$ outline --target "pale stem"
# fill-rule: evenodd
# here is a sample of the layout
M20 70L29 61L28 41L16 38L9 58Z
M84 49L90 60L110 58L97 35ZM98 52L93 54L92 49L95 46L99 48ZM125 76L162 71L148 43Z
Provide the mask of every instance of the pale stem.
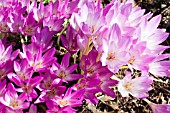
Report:
M67 28L69 24L68 18L66 21L67 21L66 24L60 33L57 34L58 38L57 41L57 45L61 44L60 43L60 35L63 34L63 33Z

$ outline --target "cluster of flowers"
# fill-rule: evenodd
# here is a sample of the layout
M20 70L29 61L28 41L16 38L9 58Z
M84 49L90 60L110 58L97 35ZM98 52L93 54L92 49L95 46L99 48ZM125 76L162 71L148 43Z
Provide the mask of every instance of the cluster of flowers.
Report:
M46 103L47 109L46 113L73 113L77 111L74 108L82 105L82 101L85 100L90 103L97 104L98 100L95 94L101 92L114 98L116 93L110 88L118 84L118 90L124 98L130 94L135 97L140 98L144 98L148 97L147 92L152 89L153 77L149 76L149 73L159 77L170 76L170 61L165 61L164 59L168 58L170 54L162 54L165 49L170 48L159 44L167 39L168 35L165 31L165 29L157 29L158 25L161 19L161 15L153 17L151 13L145 14L145 10L137 6L133 6L133 0L129 0L122 3L118 0L114 0L105 6L102 5L100 0L94 1L96 0L57 0L46 5L41 2L39 3L35 0L1 0L0 5L0 32L5 34L2 40L0 40L0 112L5 113L22 113L24 109L29 113L36 113L37 109L36 105L40 103ZM13 50L13 45L7 43L7 38L9 33L16 34L18 33L31 38L31 43L27 45L22 43L22 48L20 48ZM53 45L53 37L56 33L59 39L60 37L63 47L68 51L64 55L60 64L55 55L56 49ZM151 103L153 111L163 110L164 113L170 111L170 104L158 105ZM122 80L118 79L114 79L119 70L126 67L132 71L127 73ZM141 71L141 76L134 78L132 78L135 69ZM74 58L74 63L69 60L72 55ZM64 31L66 35L62 35L63 31ZM69 22L66 24L63 22ZM65 28L63 29L62 24ZM162 109L163 107L167 109Z

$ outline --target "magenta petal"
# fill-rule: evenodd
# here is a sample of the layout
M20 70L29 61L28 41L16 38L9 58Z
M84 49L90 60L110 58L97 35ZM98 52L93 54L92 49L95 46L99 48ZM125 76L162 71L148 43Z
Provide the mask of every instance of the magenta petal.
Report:
M66 82L67 81L70 81L77 80L83 77L81 74L69 74L69 75L65 77Z
M36 76L38 77L35 77L31 79L29 84L33 86L35 86L39 84L43 79L44 78L40 76Z
M79 64L75 64L71 65L67 70L70 72L68 73L71 73L76 70L76 69L78 65Z
M11 55L11 59L15 59L19 53L20 51L21 50L18 50L14 51Z
M68 67L69 65L70 58L70 54L68 53L66 53L62 59L61 65L64 67Z
M37 107L33 104L32 103L29 109L29 112L27 113L37 113Z
M14 68L15 72L17 72L21 70L21 68L18 62L19 61L14 61Z

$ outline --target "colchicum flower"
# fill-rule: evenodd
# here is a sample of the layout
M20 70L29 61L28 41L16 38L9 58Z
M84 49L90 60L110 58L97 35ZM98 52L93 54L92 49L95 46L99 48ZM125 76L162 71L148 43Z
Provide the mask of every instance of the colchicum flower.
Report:
M9 60L13 61L17 56L19 52L19 50L17 50L13 52L12 49L12 45L11 45L6 48L5 47L1 40L0 41L0 51L1 49L0 54L0 65L4 63Z
M43 77L39 76L37 76L33 78L28 79L26 83L25 83L21 81L17 77L13 77L12 75L12 77L8 76L8 78L18 86L21 88L16 88L17 93L18 92L22 92L21 93L26 96L27 101L32 101L32 99L36 98L38 96L37 93L34 88L38 85L39 85L39 84L43 79Z
M74 29L69 25L67 28L66 32L66 36L65 38L62 34L60 37L63 45L66 49L68 51L70 52L68 53L74 53L78 51L77 40L77 33L75 29Z
M55 52L55 48L53 48L49 49L43 56L43 47L41 46L39 47L35 44L37 43L31 43L31 44L27 46L23 46L23 53L20 53L21 57L21 58L25 58L27 59L30 66L33 67L33 70L38 72L39 71L45 71L47 67L51 66L56 60L56 58L54 56Z
M64 96L63 97L59 97L59 96L54 97L53 101L57 103L60 107L70 106L71 107L77 107L81 105L82 103L84 93L85 89L82 89L72 92L74 90L72 88L68 88Z
M98 34L101 30L102 28L105 24L105 19L103 15L102 15L103 13L102 8L97 6L94 2L94 1L90 2L85 2L80 6L78 7L81 7L78 13L73 13L71 17L70 22L71 26L78 31L78 29L82 29L80 30L85 34L89 36L94 36ZM100 3L100 0L97 1Z
M0 65L0 80L5 78L9 73L13 72L13 61L9 60L4 64Z
M57 78L61 78L63 81L64 82L76 80L80 79L82 76L81 74L72 74L72 71L73 73L76 69L78 65L76 64L74 64L69 67L68 68L70 59L70 54L68 53L66 53L62 59L61 64L61 65L57 63L54 63L52 67L52 71L59 77Z
M114 24L111 28L110 30L109 37L104 39L103 40L103 52L101 56L101 59L100 59L102 63L102 66L107 66L110 71L114 73L116 73L120 68L120 66L122 66L126 64L127 64L128 60L129 58L130 60L130 57L126 50L127 50L130 44L130 39L127 37L123 37L121 36L121 32L119 27L118 24Z
M57 33L62 30L62 24L64 23L64 19L62 17L61 19L55 16L48 16L50 17L45 18L43 22L43 26L45 27L46 25L49 29L49 30L54 32ZM54 27L54 25L55 25L55 26Z
M152 102L147 99L144 99L149 105L151 108L153 112L154 113L170 113L170 104L156 104Z
M23 35L27 35L30 36L35 34L37 29L41 24L40 23L36 23L36 21L33 17L34 13L32 12L30 13L29 13L27 17L25 19L24 24L22 29L22 33Z
M49 110L47 110L47 113L56 113L54 112L61 113L76 113L76 110L69 106L64 106L66 107L59 108L58 104L53 101L49 100L51 101L47 101L46 103L47 107Z
M156 59L155 58L153 62L149 64L149 72L155 76L161 77L166 76L170 76L170 61L168 60L163 60L163 59L170 57L170 54L164 54L157 56Z
M22 81L26 83L28 79L30 79L32 77L33 73L33 68L29 66L27 59L23 58L25 59L22 59L20 63L18 61L14 61L14 69L15 73L12 72L8 74L8 78L9 76L11 79L12 76L20 80L21 81Z
M152 81L153 78L148 76L149 75L143 75L139 77L132 79L131 73L127 72L125 77L121 80L119 81L118 86L118 90L121 94L124 97L128 97L129 95L130 94L135 97L140 98L144 98L148 97L148 94L145 93L149 91L153 88L149 85L153 83L153 79Z
M35 43L37 43L35 44L39 47L42 47L43 48L43 52L44 52L51 48L53 43L52 38L55 33L48 30L50 29L48 27L44 27L41 31L38 27L36 34L35 35L31 37L31 41Z
M9 84L8 85L7 92L5 93L4 98L2 98L0 99L1 103L2 103L8 107L13 110L20 110L27 109L29 106L29 102L25 102L26 98L27 97L23 94L20 94L18 97L18 95L15 88L14 87L12 83L11 83Z
M98 92L102 90L99 90L97 86L101 85L100 84L100 80L96 74L94 77L94 75L91 77L87 77L87 75L85 75L85 77L80 79L78 83L73 86L74 90L85 89L84 95L84 99L89 102L95 104L98 102L97 97L94 95Z
M66 87L61 85L63 84L61 83L63 83L61 79L57 78L57 76L53 74L52 75L48 69L45 73L45 74L40 75L44 77L44 78L42 82L41 82L37 88L41 91L42 91L40 96L39 97L36 101L35 103L43 102L47 102L48 100L52 99L56 96L60 96L65 93Z

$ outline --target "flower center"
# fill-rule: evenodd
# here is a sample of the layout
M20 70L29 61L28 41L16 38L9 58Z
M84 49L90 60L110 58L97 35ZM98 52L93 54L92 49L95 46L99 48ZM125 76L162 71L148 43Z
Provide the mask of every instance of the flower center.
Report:
M53 98L56 94L56 91L53 87L48 93L47 91L47 95L49 98Z
M61 70L59 74L59 77L64 78L66 77L66 75L65 71Z
M25 31L26 33L30 34L32 31L33 30L29 27L27 27Z
M85 87L85 84L80 84L78 87L77 85L77 89L81 89Z
M44 86L46 87L44 88L50 88L52 82L51 81L47 81Z
M88 74L91 74L95 71L91 68L87 70Z
M14 109L15 108L19 106L18 101L14 99L13 98L10 102L10 107L11 105Z
M26 80L26 75L25 77L24 73L23 73L19 74L19 75L22 80Z
M125 89L129 91L131 90L133 86L131 82L126 82L124 86Z
M67 106L68 104L68 100L64 99L60 101L59 104L61 107Z
M92 33L94 33L94 26L92 24L91 29Z
M133 64L134 60L135 62L135 57L133 55L128 62L129 64Z
M116 55L115 51L114 53L111 52L107 55L109 56L105 59L112 61L115 59L115 53Z
M30 86L26 86L23 88L24 92L29 93L31 87Z

